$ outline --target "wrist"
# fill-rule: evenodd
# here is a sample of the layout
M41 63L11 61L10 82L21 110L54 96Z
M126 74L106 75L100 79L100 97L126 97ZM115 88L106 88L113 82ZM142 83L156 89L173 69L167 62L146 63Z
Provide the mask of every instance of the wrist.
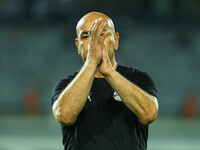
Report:
M94 68L96 71L96 69L98 65L97 61L93 60L95 59L87 58L85 62L85 66L86 65L91 68Z
M109 72L103 73L103 76L108 79L109 78L111 78L116 71L112 68L108 71Z

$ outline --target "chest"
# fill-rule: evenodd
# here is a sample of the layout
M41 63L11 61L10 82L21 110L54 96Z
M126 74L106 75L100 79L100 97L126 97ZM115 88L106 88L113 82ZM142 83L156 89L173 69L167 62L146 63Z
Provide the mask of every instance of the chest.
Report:
M134 115L124 104L122 100L116 99L116 93L111 86L103 81L103 82L99 83L95 82L94 83L88 96L86 103L77 120L77 124L79 127L79 133L82 135L85 131L85 129L89 129L91 130L87 131L87 136L91 135L92 136L101 134L112 135L117 138L118 137L119 139L123 133L124 137L131 135L133 131L135 124L136 119Z
M88 96L86 103L84 107L84 110L95 109L101 114L102 113L114 113L112 112L123 110L121 109L125 108L125 107L120 97L119 96L109 84L104 80L103 79L101 83L98 79L98 81L94 81L93 85L92 86L91 90Z

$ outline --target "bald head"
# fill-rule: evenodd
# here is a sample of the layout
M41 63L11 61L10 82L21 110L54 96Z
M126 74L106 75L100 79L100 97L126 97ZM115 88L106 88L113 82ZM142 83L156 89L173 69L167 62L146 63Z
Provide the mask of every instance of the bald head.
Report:
M77 24L76 28L77 36L78 37L81 30L89 30L90 27L96 19L99 19L101 17L103 20L104 21L108 23L110 29L114 34L115 32L115 30L114 25L111 19L106 15L102 13L98 12L91 12L87 14L81 18Z

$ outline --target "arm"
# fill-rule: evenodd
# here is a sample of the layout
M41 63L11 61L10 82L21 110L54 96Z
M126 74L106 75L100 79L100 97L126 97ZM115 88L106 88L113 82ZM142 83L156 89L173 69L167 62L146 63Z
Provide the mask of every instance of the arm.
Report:
M143 124L147 125L154 121L156 119L158 111L158 103L156 97L153 96L149 94L143 90L126 79L117 72L114 69L113 71L108 74L110 75L105 76L106 79L113 88L119 95L121 98L123 102L137 117L139 121Z
M158 111L158 103L156 97L153 96L149 94L143 90L126 79L114 70L112 66L106 49L103 49L102 61L100 65L98 67L99 72L101 73L112 87L119 95L121 98L123 102L137 117L139 121L143 124L147 125L154 121L156 119Z
M74 124L77 118L77 117L83 108L86 102L88 94L89 94L91 87L92 84L94 79L94 75L96 70L96 66L92 64L93 63L87 61L82 68L78 74L72 81L64 90L58 98L54 103L52 108L53 114L57 121L67 125L71 125Z
M93 23L89 30L90 35L89 36L89 41L80 39L76 39L76 43L81 55L85 60L85 52L87 52L86 60L85 61L84 65L78 74L72 81L64 90L60 95L56 101L54 103L52 109L54 117L55 115L56 120L62 123L67 125L71 125L74 124L79 114L83 108L85 104L92 85L98 64L101 62L103 45L103 42L108 33L106 33L102 36L101 34L103 30L106 26L108 24L102 24L102 18L100 18ZM88 44L88 51L82 47L80 46L79 48L79 45L85 45ZM81 44L77 43L80 42Z

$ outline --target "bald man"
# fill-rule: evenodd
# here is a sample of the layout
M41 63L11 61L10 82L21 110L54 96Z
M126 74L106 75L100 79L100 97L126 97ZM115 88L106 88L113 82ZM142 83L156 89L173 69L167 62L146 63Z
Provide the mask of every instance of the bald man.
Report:
M82 17L76 26L77 36L75 43L77 47L78 53L82 58L84 63L81 70L60 80L56 85L53 91L52 102L52 108L53 114L56 120L61 123L63 138L64 150L147 150L148 129L148 125L156 119L158 111L158 104L156 96L156 90L150 77L144 72L117 64L115 57L115 52L118 48L119 37L119 33L115 31L114 25L111 19L104 14L97 12L91 12Z

